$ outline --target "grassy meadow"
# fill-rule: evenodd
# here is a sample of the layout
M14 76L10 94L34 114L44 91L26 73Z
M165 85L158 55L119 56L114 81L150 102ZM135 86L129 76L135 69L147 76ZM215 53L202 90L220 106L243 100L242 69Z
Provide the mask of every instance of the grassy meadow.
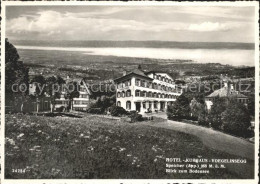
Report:
M225 169L210 170L210 174L170 174L165 172L165 158L234 158L233 156L206 148L196 137L174 131L147 126L149 122L129 123L121 121L92 116L88 114L84 114L82 118L60 117L47 117L31 115L15 114L6 114L5 147L5 177L12 179L33 179L40 178L44 179L55 178L71 179L76 178L97 178L124 179L131 178L135 179L152 178L183 178L187 179L192 178L223 178L243 178L243 175L238 175ZM23 173L16 172L17 169L22 169Z

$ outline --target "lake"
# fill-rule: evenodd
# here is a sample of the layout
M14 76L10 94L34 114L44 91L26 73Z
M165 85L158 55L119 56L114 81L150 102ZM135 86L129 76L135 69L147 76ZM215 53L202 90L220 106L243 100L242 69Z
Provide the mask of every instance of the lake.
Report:
M254 66L254 50L236 49L191 49L169 48L155 48L133 47L126 48L114 47L80 47L56 47L36 46L14 45L19 50L43 50L62 51L66 52L67 51L80 52L80 54L91 55L109 56L128 57L146 58L161 59L169 59L192 60L199 63L213 63L228 64L234 66L243 66L241 65L250 66Z

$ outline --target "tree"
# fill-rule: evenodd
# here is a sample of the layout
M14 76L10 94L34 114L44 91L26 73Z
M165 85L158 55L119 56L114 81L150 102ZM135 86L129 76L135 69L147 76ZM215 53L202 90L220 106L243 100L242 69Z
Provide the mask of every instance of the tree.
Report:
M223 121L222 123L222 120L221 113L225 111L227 102L226 104L226 102L225 99L221 98L215 98L215 99L212 106L211 105L211 109L208 116L208 120L211 125L211 127L215 128L216 129L221 129Z
M45 95L46 90L45 85L46 85L46 81L44 77L41 75L37 75L33 77L31 81L31 84L34 85L35 89L34 94L30 97L36 99L36 110L37 108L36 112L38 113L39 107L39 97L41 97Z
M12 44L8 42L8 38L5 41L5 95L6 105L10 105L14 107L16 107L20 105L20 110L23 111L23 105L26 100L26 96L28 95L28 86L29 80L28 71L29 71L27 67L25 67L22 61L19 61L19 55L16 49ZM12 90L15 89L12 87L16 87L16 91Z
M46 88L45 84L46 86L46 81L44 77L41 75L36 75L36 77L35 75L31 81L32 84L34 84L36 89L35 90L35 94L38 98L38 96L43 96L46 91L45 86Z
M100 108L102 111L103 112L109 108L109 107L114 106L115 106L116 100L116 96L114 95L110 97L103 95L104 96L98 97L98 98L94 103L90 104L90 108Z
M205 113L205 107L206 109L205 103L200 103L196 100L195 96L191 101L190 104L191 116L196 118L197 120L199 116L203 113Z
M174 103L173 106L169 106L169 108L167 108L167 115L169 119L174 118L186 118L190 116L190 111L189 102L188 98L186 98L183 94L181 95L180 95Z
M249 97L247 107L248 105L248 111L250 115L254 117L255 115L255 94L254 93L248 96Z
M250 125L250 115L246 107L242 104L235 102L230 102L225 111L222 113L223 129L225 132L233 134L239 136L243 136L244 138L246 134Z
M121 116L126 114L127 112L124 108L114 105L109 108L111 109L109 109L112 116Z

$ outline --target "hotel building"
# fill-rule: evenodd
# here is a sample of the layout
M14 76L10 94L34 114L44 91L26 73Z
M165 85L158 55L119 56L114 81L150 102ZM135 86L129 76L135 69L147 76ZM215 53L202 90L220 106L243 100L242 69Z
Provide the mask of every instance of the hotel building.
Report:
M129 111L133 110L137 111L141 113L150 112L165 111L168 105L172 105L176 98L181 95L182 91L181 89L178 89L172 77L166 73L158 72L148 72L144 73L141 69L137 69L127 74L126 73L121 77L114 80L117 86L116 101L116 105L120 106Z

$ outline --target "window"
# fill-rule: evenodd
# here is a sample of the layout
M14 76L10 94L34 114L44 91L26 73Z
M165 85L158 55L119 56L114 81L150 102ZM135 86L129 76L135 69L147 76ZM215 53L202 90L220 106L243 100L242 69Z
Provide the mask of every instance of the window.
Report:
M85 87L84 86L80 86L80 91L84 91L82 92L86 91Z
M74 104L79 105L80 103L80 101L74 101Z
M161 76L159 74L158 80L161 80Z
M117 103L117 106L121 107L121 102L119 100Z
M126 109L130 110L131 108L131 103L132 102L128 101L126 103Z
M147 92L146 91L142 91L141 94L142 97L147 97Z
M156 96L157 93L153 93L153 97L156 98L157 94Z
M120 92L119 93L118 91L117 96L119 99L121 95L120 96Z
M154 102L154 108L157 109L157 102Z
M146 102L143 102L143 108L146 109Z
M141 82L141 86L144 87L146 87L145 84L146 83L143 79Z
M140 79L136 79L136 86L140 86Z
M125 92L123 92L121 93L122 97L125 97Z
M149 109L153 108L152 107L152 103L150 101L149 103Z
M86 105L87 103L88 105L88 101L82 101L82 104Z
M144 97L144 92L142 90L140 93L141 98L142 97Z
M140 91L138 90L135 91L135 96L138 97L140 96Z
M131 90L127 90L126 95L128 97L132 96L131 95Z
M152 88L152 84L153 83L149 82L147 87L150 88Z
M81 94L81 96L80 94L81 98L88 98L88 95L86 94Z
M125 86L131 86L131 80L128 80L124 82Z
M152 92L149 92L148 95L148 97L152 97Z

